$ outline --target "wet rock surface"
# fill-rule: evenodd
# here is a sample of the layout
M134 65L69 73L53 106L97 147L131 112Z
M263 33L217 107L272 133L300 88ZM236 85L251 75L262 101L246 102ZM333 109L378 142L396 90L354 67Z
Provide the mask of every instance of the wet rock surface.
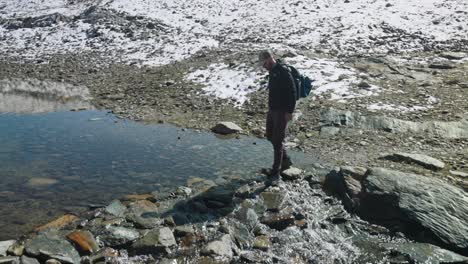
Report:
M349 211L353 211L367 220L384 225L407 234L418 241L433 243L457 252L467 255L466 237L468 233L463 223L468 214L465 209L467 197L466 192L439 179L408 173L380 168L370 168L361 180L353 178L351 182L348 178L347 170L334 170L327 177L328 187L341 199Z
M339 261L358 263L418 262L439 263L464 262L467 258L449 250L451 249L463 253L463 223L451 230L443 227L438 221L450 221L441 214L428 207L435 206L423 197L447 201L447 207L444 202L438 203L438 210L452 210L448 205L460 202L450 194L462 195L450 186L438 183L438 188L444 188L444 193L437 194L432 184L423 191L431 195L422 196L413 191L411 182L423 182L422 176L403 174L376 168L365 173L362 167L344 167L336 172L362 183L363 192L352 195L360 198L359 214L366 212L373 216L380 216L380 220L393 220L391 213L400 210L398 222L404 222L402 216L406 213L406 223L418 221L419 225L431 231L439 239L430 241L441 245L445 250L435 245L412 242L403 235L377 225L373 225L347 212L339 200L326 195L321 189L320 179L322 172L316 164L314 171L302 170L300 177L282 182L276 187L262 185L263 178L254 179L248 183L235 181L208 189L194 189L192 194L181 193L152 202L147 200L131 201L129 206L119 207L122 218L109 213L109 206L98 208L79 216L79 225L71 223L56 229L42 231L24 238L25 250L14 260L24 259L32 263L57 260L64 263L95 263L103 260L127 263L163 263L175 260L189 263L262 262L267 263L277 261L288 263L295 261L329 263ZM162 214L151 216L160 219L154 228L148 229L131 220L130 216L135 214L135 208L157 208ZM385 207L393 195L399 195L401 207ZM229 197L229 206L209 207L210 201L221 201ZM250 195L242 197L234 195L236 189L250 189ZM206 204L207 211L200 211L191 206L194 201ZM183 225L168 219L175 219L182 215L185 219ZM461 210L445 217L464 217ZM116 200L109 204L114 206L122 202ZM376 213L372 204L381 210ZM402 230L412 235L410 230ZM410 236L422 240L420 236ZM18 240L16 244L21 244L23 240ZM429 215L419 213L428 211ZM122 201L129 199L123 196Z

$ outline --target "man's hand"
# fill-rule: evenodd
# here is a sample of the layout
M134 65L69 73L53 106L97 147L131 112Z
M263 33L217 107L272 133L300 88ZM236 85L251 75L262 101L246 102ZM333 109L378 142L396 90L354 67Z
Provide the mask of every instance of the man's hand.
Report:
M286 122L287 122L291 121L293 116L292 113L285 113L285 118Z

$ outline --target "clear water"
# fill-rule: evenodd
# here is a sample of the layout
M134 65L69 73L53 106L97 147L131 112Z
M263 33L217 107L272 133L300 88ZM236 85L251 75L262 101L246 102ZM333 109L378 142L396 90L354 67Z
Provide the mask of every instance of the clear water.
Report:
M34 113L0 113L0 240L15 238L24 233L66 212L78 212L85 209L91 204L105 204L114 199L126 194L156 191L166 191L185 184L192 177L209 179L221 184L230 178L254 176L263 167L270 167L272 159L272 148L268 141L242 136L238 138L224 139L210 133L187 130L168 125L145 124L118 119L105 111L91 110L73 112L60 110L59 112ZM301 153L291 153L297 165L311 160Z

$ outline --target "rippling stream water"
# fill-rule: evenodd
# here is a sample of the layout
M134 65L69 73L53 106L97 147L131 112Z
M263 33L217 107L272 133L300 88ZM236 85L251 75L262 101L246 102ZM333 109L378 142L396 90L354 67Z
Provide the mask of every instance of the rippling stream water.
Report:
M14 238L38 225L48 221L65 212L78 212L87 209L89 205L104 204L125 194L172 190L175 186L186 184L187 180L194 177L209 179L220 184L231 178L252 176L263 167L270 167L272 159L272 148L268 141L242 136L238 138L224 139L210 133L187 130L168 125L154 125L122 120L105 111L91 110L70 112L65 109L84 105L75 103L71 104L69 98L57 95L57 91L47 93L22 91L12 89L6 90L4 81L0 90L0 143L0 240ZM304 162L308 159L302 153L291 153L297 165ZM69 89L66 85L61 89Z

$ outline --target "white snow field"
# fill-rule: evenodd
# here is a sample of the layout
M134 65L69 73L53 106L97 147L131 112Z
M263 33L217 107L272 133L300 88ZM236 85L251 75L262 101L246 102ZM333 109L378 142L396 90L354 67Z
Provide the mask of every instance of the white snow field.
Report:
M453 41L466 39L468 35L468 0L351 0L247 0L239 1L217 0L8 0L0 0L0 56L16 58L22 60L34 60L56 54L93 51L111 60L142 65L158 66L188 58L196 53L213 49L222 50L232 54L266 48L277 50L316 50L337 55L419 51L432 43L449 46ZM343 68L338 61L300 57L291 59L302 71L311 75L316 79L317 95L327 92L332 100L341 100L358 96L367 96L377 93L378 87L351 93L350 88L357 78L353 69ZM246 67L230 69L218 63L210 66L211 70L201 69L205 78L196 78L201 72L188 73L188 78L196 82L206 82L205 92L224 98L234 98L240 105L247 100L248 93L259 88L254 79L259 70Z

